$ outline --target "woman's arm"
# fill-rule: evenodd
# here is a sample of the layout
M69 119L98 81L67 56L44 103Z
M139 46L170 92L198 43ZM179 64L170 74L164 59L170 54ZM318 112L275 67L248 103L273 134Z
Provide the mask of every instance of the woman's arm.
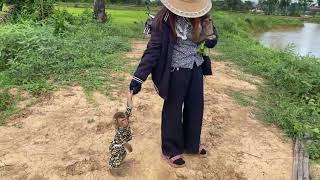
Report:
M207 40L205 42L205 46L208 48L213 48L217 45L219 36L216 28L213 24L212 27L213 25L213 36L212 34L210 38L210 35Z
M213 34L208 36L208 38L205 42L205 46L209 48L214 48L216 45L218 41L218 38L219 36L215 26L212 24L213 28Z
M153 21L151 32L151 37L148 43L147 48L144 52L144 53L138 66L135 72L132 80L130 84L130 90L133 91L133 94L137 94L141 89L141 87L142 83L146 80L148 76L152 71L152 70L156 65L160 57L161 50L162 46L162 32L159 31L155 24L157 22L156 17Z
M148 75L149 75L159 59L161 51L162 45L162 32L160 32L156 30L152 30L151 34L151 38L148 43L147 48L144 52L144 53L139 64L135 73L134 72L134 76L144 81L147 79ZM151 29L155 29L154 27Z

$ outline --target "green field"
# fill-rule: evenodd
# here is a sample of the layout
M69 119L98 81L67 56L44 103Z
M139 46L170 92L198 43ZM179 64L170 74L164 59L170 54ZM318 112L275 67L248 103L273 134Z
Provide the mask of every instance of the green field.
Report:
M134 38L141 38L143 27L142 23L147 17L144 10L106 9L112 20L106 24L98 24L91 19L92 13L84 8L64 7L58 6L54 15L43 23L39 23L22 19L12 24L5 24L0 27L0 69L0 123L4 123L8 117L19 110L16 105L22 98L19 94L14 96L8 90L15 88L22 92L27 91L34 97L38 97L51 91L57 87L76 84L83 86L87 93L97 90L107 94L113 86L122 80L110 76L111 73L128 71L128 67L123 57L123 53L130 50L129 39ZM302 26L304 19L299 18L257 15L251 14L223 12L218 11L213 13L213 19L220 33L220 40L218 50L224 55L212 58L235 62L245 71L263 77L265 83L259 86L259 94L258 101L254 106L261 110L257 113L268 122L276 124L283 129L290 137L307 138L311 141L307 145L312 159L320 159L320 61L310 57L300 57L289 51L282 51L265 48L255 39L255 34L278 26ZM234 97L245 106L249 105L243 92L234 92ZM319 21L316 19L308 19L308 21Z
M147 17L146 11L140 10L127 10L121 9L117 10L113 9L108 9L106 10L108 15L111 15L111 19L112 23L121 24L125 24L140 23L145 21L148 16ZM57 6L56 9L59 10L66 10L70 13L78 16L82 14L85 10L92 12L92 9L83 8L67 7Z

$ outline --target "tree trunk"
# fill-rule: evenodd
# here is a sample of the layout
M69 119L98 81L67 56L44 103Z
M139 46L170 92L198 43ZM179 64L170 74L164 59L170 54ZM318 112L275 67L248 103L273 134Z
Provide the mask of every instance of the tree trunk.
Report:
M96 18L98 22L100 22L105 23L107 19L107 16L105 12L105 0L95 0L94 5L94 14L95 20Z
M0 0L0 11L2 11L3 7L3 2L4 1Z

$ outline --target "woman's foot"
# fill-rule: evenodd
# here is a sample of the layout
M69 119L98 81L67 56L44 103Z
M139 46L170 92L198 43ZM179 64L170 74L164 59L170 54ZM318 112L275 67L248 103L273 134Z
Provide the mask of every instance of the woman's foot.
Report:
M185 165L185 161L183 159L182 155L170 156L171 157L163 155L162 154L163 159L171 166L175 168L177 168L184 167Z
M199 155L203 157L206 157L207 155L207 150L202 146L200 146L199 149Z
M204 146L200 145L199 148L199 149L198 153L189 153L187 150L186 154L191 155L199 155L201 157L206 157L208 153Z

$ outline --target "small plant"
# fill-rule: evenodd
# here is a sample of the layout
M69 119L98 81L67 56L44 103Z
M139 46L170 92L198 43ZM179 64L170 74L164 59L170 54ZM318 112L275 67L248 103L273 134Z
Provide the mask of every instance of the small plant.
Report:
M14 100L12 96L6 91L2 92L0 92L0 112L7 110L12 107L13 103L14 105Z
M4 122L5 118L6 118L13 112L16 101L8 92L8 90L0 90L0 124L1 126Z
M12 7L14 7L13 13L14 15L14 19L17 20L25 19L42 20L47 18L53 13L54 7L54 0L23 0L25 1L17 0L4 0L8 5L12 5Z

